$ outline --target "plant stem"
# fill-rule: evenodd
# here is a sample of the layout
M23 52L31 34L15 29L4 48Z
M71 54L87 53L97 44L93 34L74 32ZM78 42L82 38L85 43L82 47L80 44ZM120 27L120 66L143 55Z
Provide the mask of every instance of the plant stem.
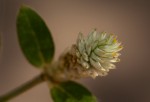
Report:
M45 74L41 74L39 75L33 79L31 80L19 87L6 94L2 96L0 96L0 102L5 102L11 99L24 92L37 85L40 83L44 82L45 80Z

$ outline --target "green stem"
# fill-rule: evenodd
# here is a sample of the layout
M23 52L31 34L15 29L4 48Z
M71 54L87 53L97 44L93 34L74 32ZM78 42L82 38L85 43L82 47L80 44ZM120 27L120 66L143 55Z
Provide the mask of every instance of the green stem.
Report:
M31 80L19 87L14 90L13 90L10 92L2 96L0 96L0 102L5 102L11 99L24 92L37 85L40 83L44 82L45 80L45 75L44 74L40 74L40 75Z

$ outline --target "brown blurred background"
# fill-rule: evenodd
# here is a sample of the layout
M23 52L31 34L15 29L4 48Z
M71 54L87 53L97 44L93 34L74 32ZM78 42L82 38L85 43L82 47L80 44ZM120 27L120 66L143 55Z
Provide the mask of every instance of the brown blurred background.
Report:
M149 0L123 0L125 1L117 0L63 0L0 0L0 32L2 32L3 42L3 49L1 58L0 63L0 95L5 93L20 85L29 80L35 76L39 74L39 71L27 62L20 49L18 42L16 31L16 16L18 12L19 7L23 4L28 5L36 10L42 17L45 21L52 32L56 47L55 60L62 53L65 48L71 46L75 41L79 32L83 32L86 36L88 32L90 32L93 28L97 28L99 32L100 31L105 31L109 33L113 33L117 34L119 39L123 42L124 47L121 58L121 62L117 64L117 69L110 71L109 75L105 77L99 77L94 80L90 78L80 80L81 84L82 83L98 97L99 101L104 102L150 102L150 45L149 47L150 41L150 4ZM51 102L51 98L49 96L49 90L45 82L35 87L31 90L26 92L10 101L11 102Z

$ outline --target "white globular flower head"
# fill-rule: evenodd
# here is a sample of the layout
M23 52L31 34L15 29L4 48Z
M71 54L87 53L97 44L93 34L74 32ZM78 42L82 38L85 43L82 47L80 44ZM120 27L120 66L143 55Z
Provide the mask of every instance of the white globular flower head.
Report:
M74 44L67 50L63 53L61 55L58 60L52 64L51 68L47 69L50 71L47 71L49 75L53 76L56 80L61 80L59 81L71 79L76 79L84 77L90 77L94 78L98 76L103 76L107 75L110 69L114 69L115 67L114 63L118 62L121 60L118 58L120 55L119 51L122 49L122 46L120 42L118 42L117 38L115 35L111 34L107 34L106 32L102 32L100 33L95 30L94 30L86 37L84 37L82 33L79 33L76 44Z
M84 38L82 33L79 34L76 45L76 49L77 63L78 63L82 66L81 69L84 75L86 76L90 76L94 78L97 76L103 76L107 75L110 69L114 69L115 67L114 63L120 61L119 57L120 53L118 53L122 48L121 43L118 42L116 36L112 34L108 34L105 32L100 33L95 30L94 30L85 38Z

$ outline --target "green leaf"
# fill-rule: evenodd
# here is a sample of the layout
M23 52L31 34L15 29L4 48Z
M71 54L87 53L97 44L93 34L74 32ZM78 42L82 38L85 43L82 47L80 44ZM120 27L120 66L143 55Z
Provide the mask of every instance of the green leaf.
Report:
M91 94L86 88L79 84L72 81L66 81L68 82L64 82L58 85L54 86L51 90L51 94L54 101L55 102L97 102L96 99L96 97Z
M20 9L17 19L17 29L19 41L21 48L25 56L29 62L33 65L37 67L43 67L50 63L54 55L54 45L53 40L51 34L46 25L42 19L35 11L28 7L24 6L23 5Z

